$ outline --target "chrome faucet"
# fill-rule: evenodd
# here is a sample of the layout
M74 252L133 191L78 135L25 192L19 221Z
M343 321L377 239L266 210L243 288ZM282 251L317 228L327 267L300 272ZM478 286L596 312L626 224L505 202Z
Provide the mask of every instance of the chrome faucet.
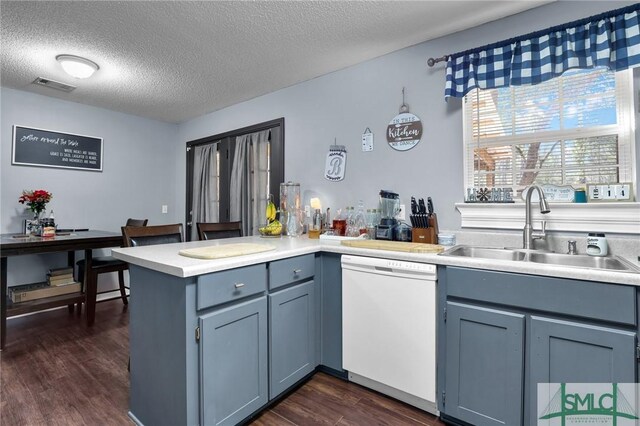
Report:
M542 220L542 227L541 232L535 232L532 225L531 212L531 197L534 190L538 192L540 200L539 202L540 206L540 212L543 214L549 213L550 209L543 191L539 185L532 185L527 194L525 202L525 225L523 231L523 249L533 249L533 239L544 239L546 236L546 221Z

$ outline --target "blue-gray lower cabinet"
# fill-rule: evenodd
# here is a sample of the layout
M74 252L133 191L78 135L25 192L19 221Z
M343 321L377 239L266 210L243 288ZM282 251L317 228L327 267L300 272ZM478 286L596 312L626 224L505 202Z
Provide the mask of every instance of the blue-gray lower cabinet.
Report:
M530 366L529 406L531 407L529 424L536 425L538 416L537 409L537 383L636 383L636 333L617 329L536 316L531 316L529 336L531 357Z
M269 339L270 355L269 359L270 385L269 394L271 400L313 371L317 365L316 358L316 306L314 281L312 280L269 294Z
M476 425L522 425L523 406L524 330L525 320L523 315L483 307L451 302L446 302L446 309L446 374L445 385L446 413L458 419Z
M438 272L438 376L439 406L443 419L454 423L462 421L473 425L513 425L536 426L540 415L537 398L537 388L539 383L634 383L638 381L638 355L640 348L637 343L640 294L635 286L452 267L439 267Z
M201 332L200 349L200 393L201 425L234 425L267 403L268 380L267 361L267 297L263 296L256 299L239 303L198 317Z
M330 369L335 374L340 374L344 373L342 366L342 280L341 255L330 253L323 253L321 259L319 268L321 284L320 309L321 313L320 318L320 324L321 328L320 335L321 348L320 355L320 361L321 365Z
M341 371L341 306L340 255L306 255L185 278L171 275L134 265L130 267L132 290L129 328L131 361L130 384L130 417L140 425L192 426L231 425L243 421L268 405L270 399L282 394L314 370L320 363L321 353L329 354L328 367ZM323 276L328 280L327 298L322 298Z

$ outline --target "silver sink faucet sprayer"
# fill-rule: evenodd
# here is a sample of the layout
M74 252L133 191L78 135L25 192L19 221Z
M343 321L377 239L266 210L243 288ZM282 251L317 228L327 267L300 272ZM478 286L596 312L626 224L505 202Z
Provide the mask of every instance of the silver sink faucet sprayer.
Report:
M534 232L531 220L531 196L535 189L538 192L540 200L540 212L543 214L549 213L550 209L543 191L539 185L532 185L527 194L525 202L525 210L526 214L525 219L525 225L523 231L523 249L533 249L533 239L542 239L546 237L546 221L542 220L542 227L541 232Z

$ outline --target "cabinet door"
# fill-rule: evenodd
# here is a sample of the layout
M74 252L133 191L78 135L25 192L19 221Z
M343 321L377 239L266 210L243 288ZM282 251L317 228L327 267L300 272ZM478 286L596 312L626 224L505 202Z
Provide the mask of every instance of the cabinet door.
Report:
M316 365L315 358L315 293L313 280L269 295L270 330L270 399L272 399L314 370Z
M231 306L200 317L201 340L200 345L200 366L201 376L200 389L201 425L234 425L267 403L267 304L266 295L257 299Z
M528 387L529 411L529 421L531 425L538 424L537 383L636 383L636 359L635 355L636 333L597 326L571 322L555 319L532 316L529 336L531 357L530 366L530 383Z
M524 315L452 302L447 302L446 333L446 368L444 412L448 415L475 425L522 425L523 391Z

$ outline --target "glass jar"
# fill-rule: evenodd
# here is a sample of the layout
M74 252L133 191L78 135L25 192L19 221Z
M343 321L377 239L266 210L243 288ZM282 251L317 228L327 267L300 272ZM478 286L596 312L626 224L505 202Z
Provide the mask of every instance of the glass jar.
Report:
M338 210L337 214L333 221L333 227L335 235L340 236L345 236L347 228L347 222L346 213L340 210Z
M45 237L51 237L55 236L56 229L54 219L50 218L44 218L39 220L39 226L38 235Z
M309 239L315 239L319 238L319 236L322 230L323 226L322 214L320 209L316 209L312 219L311 227L309 228L308 235Z
M357 232L357 236L364 234L367 234L367 217L365 213L363 200L359 200L358 204L358 208L354 214L354 225Z
M351 237L355 237L359 236L359 230L356 224L356 217L354 207L350 206L351 207L347 207L347 221L346 236Z
M302 235L304 223L304 213L301 209L300 184L289 181L285 183L280 183L280 202L281 222L283 226L283 230L286 235L296 237Z

